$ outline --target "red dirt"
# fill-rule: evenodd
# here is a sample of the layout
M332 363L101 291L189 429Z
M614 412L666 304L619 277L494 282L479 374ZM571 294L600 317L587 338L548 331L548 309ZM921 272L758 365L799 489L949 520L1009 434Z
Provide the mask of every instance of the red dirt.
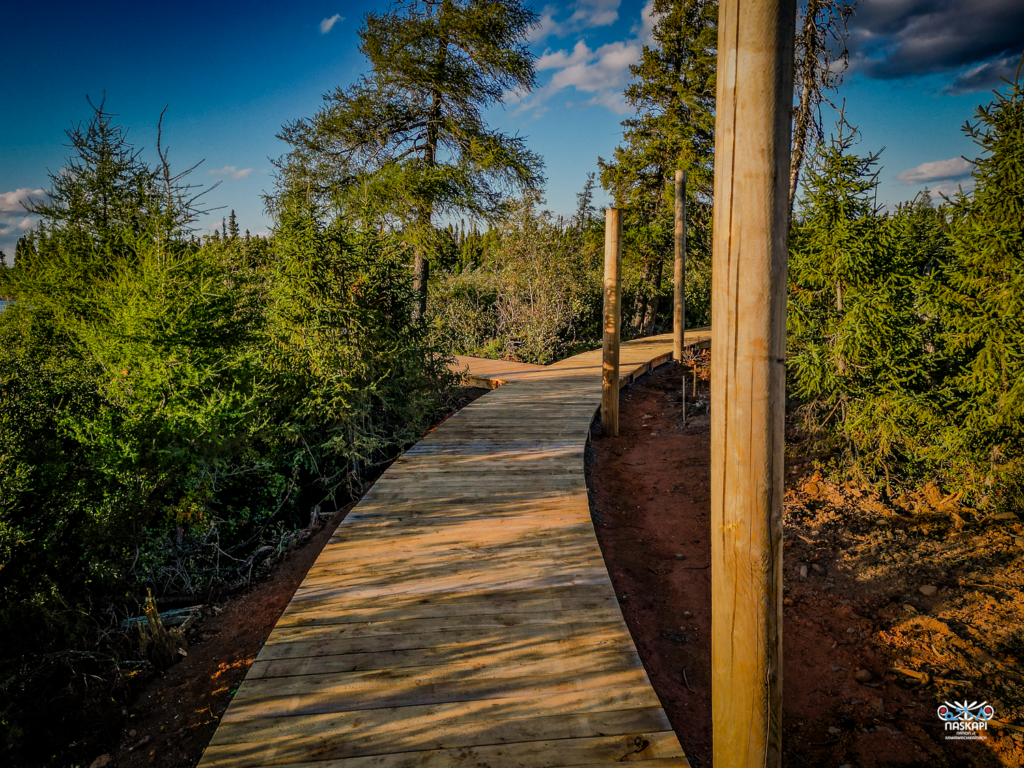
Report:
M623 612L649 676L694 768L707 768L712 762L710 695L710 445L707 382L700 382L700 413L685 429L680 422L679 369L667 365L622 392L619 438L595 437L588 452L588 482L595 526ZM983 742L946 742L936 712L937 702L965 692L911 686L888 671L897 656L885 633L903 616L902 601L877 585L856 580L856 573L835 564L844 545L822 538L790 519L790 507L802 509L793 491L787 493L784 630L784 765L791 766L879 768L886 766L1010 766L1024 764L1024 751L1013 733L999 731ZM799 488L811 464L806 456L791 462L786 481ZM854 679L858 669L873 673L867 684ZM807 577L800 578L800 565L808 567Z

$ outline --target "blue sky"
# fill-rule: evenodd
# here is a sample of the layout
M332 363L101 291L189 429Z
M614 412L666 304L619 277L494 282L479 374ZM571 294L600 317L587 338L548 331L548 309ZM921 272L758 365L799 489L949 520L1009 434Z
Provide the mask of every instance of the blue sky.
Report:
M251 2L141 4L118 2L12 4L4 10L5 76L0 84L0 249L11 255L16 239L29 224L18 202L49 185L47 170L58 172L66 158L64 129L90 115L85 96L102 97L149 159L155 159L157 117L168 104L163 137L178 170L204 160L191 178L194 183L223 183L206 197L209 205L226 207L201 222L211 228L233 207L243 229L264 233L271 226L262 209L261 193L272 189L270 160L286 150L274 137L283 122L315 113L325 92L352 82L365 69L355 35L364 12L382 4L320 0L306 3ZM1016 0L866 0L851 23L851 66L841 93L849 121L861 128L863 152L884 149L879 200L890 204L910 198L925 186L950 191L966 179L974 146L959 130L980 103L988 103L998 75L1013 70L1024 46L1024 4ZM523 135L546 162L548 207L567 214L598 156L608 156L621 138L620 121L629 113L620 96L651 27L649 0L580 0L561 4L534 4L544 23L532 36L540 83L534 93L490 111L491 127Z

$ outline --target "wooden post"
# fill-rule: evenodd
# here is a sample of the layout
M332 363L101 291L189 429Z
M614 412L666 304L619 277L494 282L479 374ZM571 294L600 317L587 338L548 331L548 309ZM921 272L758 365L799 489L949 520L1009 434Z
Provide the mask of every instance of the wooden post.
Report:
M795 0L720 0L717 85L712 302L712 357L711 492L712 514L712 674L713 761L716 768L781 767L782 619L781 605L784 378L788 206Z
M674 288L673 347L674 358L678 363L682 360L685 332L685 280L686 258L686 207L685 203L686 187L686 173L681 170L675 170L675 198L674 215L675 221Z
M604 288L603 359L603 384L601 414L603 435L613 437L618 437L620 333L621 305L620 298L621 256L621 212L617 209L606 209Z

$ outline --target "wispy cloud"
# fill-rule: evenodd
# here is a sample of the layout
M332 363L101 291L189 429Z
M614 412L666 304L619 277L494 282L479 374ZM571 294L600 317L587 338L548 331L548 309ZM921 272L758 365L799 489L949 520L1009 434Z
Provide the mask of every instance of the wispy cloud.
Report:
M336 23L345 21L343 17L340 14L336 14L330 17L324 18L319 25L320 34L325 34L329 33Z
M905 186L918 185L930 182L943 181L953 181L968 177L973 169L973 164L961 157L924 163L900 173L895 178Z
M0 193L0 213L24 213L23 203L27 202L33 197L39 197L45 195L44 190L40 189L20 188L4 193Z
M584 39L579 39L571 49L547 50L536 61L537 72L552 72L550 80L535 92L523 98L521 94L509 94L511 98L522 98L519 111L532 111L536 114L543 114L543 103L558 94L571 88L575 92L589 95L586 104L603 106L617 114L627 114L630 110L623 97L623 90L629 79L629 67L640 60L643 46L649 43L654 23L653 0L647 0L627 39L610 43L591 49ZM588 18L593 26L610 23L618 18L618 1L591 0L587 3L577 2L571 7L572 13L565 22L550 21L556 25L548 34L556 34L568 25L580 25ZM550 16L550 6L544 11Z
M540 14L540 26L534 30L530 36L531 42L538 43L550 37L563 38L586 29L597 28L614 24L618 19L618 10L622 0L576 0L575 2L562 6L549 5L544 7Z
M207 171L207 175L215 176L223 178L237 179L248 178L254 170L253 168L246 168L238 171L235 166L225 166L224 168L218 169L214 169Z

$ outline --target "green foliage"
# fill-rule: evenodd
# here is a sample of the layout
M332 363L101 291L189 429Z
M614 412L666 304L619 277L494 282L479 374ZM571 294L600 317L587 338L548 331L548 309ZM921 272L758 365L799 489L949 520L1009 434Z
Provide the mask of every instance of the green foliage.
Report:
M325 95L325 107L313 117L286 124L279 137L293 148L280 164L283 188L308 190L322 203L375 226L383 222L403 228L408 238L429 247L434 216L466 214L479 218L497 215L508 191L536 189L541 182L539 158L527 149L522 138L489 129L482 111L499 102L508 91L529 91L534 83L533 57L527 49L526 35L537 22L536 14L516 0L451 0L422 2L418 0L367 14L360 32L361 48L373 71L349 88Z
M671 280L662 280L667 264L670 275L674 238L674 174L677 169L687 172L688 257L699 263L694 276L711 276L702 263L710 260L711 201L713 193L714 114L717 58L717 0L655 0L652 11L656 22L652 30L653 45L644 45L641 61L629 68L634 79L625 90L626 101L637 110L636 116L623 120L623 144L615 149L612 161L599 160L602 185L612 193L616 206L624 209L624 243L623 288L635 301L634 306L622 306L625 336L654 334L660 316L671 319ZM697 294L710 293L709 282L696 285ZM688 318L696 314L703 325L701 313L688 310Z
M274 236L268 240L240 236L234 216L222 235L199 242L189 236L190 200L168 169L152 172L100 108L88 125L73 128L71 172L56 174L48 202L35 210L43 218L13 267L2 270L2 291L15 301L0 313L0 702L6 733L24 732L23 744L46 742L30 735L45 716L10 697L66 681L69 667L46 659L81 659L120 653L119 617L150 587L158 596L204 596L248 580L267 556L287 544L288 531L305 526L315 505L340 506L362 488L369 472L417 439L436 417L455 381L440 350L430 346L423 324L414 324L408 247L394 236L356 229L297 194L281 199ZM21 763L29 753L10 752Z
M1015 488L1014 504L1024 504L1024 84L1019 74L1005 94L996 93L994 102L977 110L975 124L966 124L964 131L974 140L982 155L975 160L973 194L959 194L950 204L949 243L950 257L936 277L934 311L942 317L942 342L952 365L947 377L953 391L952 424L943 441L945 450L989 471L981 473L988 483L998 477Z
M932 418L927 399L940 360L934 350L935 321L922 311L927 277L941 251L940 216L925 197L886 216L877 212L874 201L877 156L860 157L849 153L853 137L841 136L813 157L806 178L807 195L791 235L789 331L790 391L817 411L836 418L861 463L878 471L896 459L907 459L919 452L918 429L907 429L908 421L916 419L920 429Z
M850 139L842 137L820 151L808 171L805 200L791 236L789 336L790 392L803 401L809 424L839 438L849 464L872 477L885 477L887 483L935 477L983 505L1018 508L1024 500L1024 236L1024 93L1019 79L977 112L977 122L964 128L982 152L974 163L975 190L934 209L927 195L884 215L874 208L875 158L850 155Z
M431 322L435 335L458 352L547 364L600 341L599 322L601 307L601 253L593 235L600 235L591 222L578 222L569 226L553 220L548 212L537 212L537 198L524 198L489 234L485 260L479 269L439 276L432 285Z

